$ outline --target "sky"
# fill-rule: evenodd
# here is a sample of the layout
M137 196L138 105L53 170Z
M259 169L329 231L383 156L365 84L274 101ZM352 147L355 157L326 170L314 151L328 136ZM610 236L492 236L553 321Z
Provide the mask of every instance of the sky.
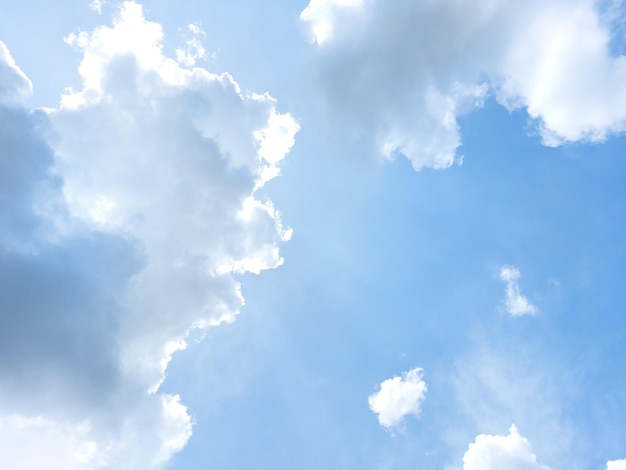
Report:
M622 0L298 0L167 1L30 0L0 3L0 468L27 470L196 470L213 469L626 470L626 152L626 3Z

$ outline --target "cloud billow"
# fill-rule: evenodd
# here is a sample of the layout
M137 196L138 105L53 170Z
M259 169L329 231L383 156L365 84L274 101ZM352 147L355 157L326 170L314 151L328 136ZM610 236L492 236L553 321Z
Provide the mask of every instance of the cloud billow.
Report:
M445 168L460 160L459 149L462 142L457 118L481 105L489 95L510 110L525 109L545 144L554 146L569 142L602 141L610 134L625 132L626 126L626 58L612 54L613 33L607 11L602 11L594 0L534 0L524 3L503 1L409 2L401 0L311 0L300 16L312 42L316 44L318 79L333 120L340 120L342 132L366 141L379 154L390 159L401 153L409 159L416 170L424 167Z
M178 396L159 392L171 355L185 346L185 339L191 328L206 328L234 320L244 302L234 273L258 273L282 264L278 246L291 236L271 202L258 200L254 193L279 172L279 163L291 148L298 125L290 115L278 113L275 100L267 94L244 93L229 74L217 75L163 56L161 25L145 19L141 6L129 0L121 5L113 24L67 37L83 56L79 68L83 83L80 90L67 90L56 109L27 111L21 104L30 91L30 82L15 64L4 44L0 44L0 145L4 150L0 159L0 310L2 359L0 363L0 432L14 448L36 442L48 453L48 468L80 469L84 468L159 469L188 442L193 422ZM0 446L9 468L41 468L35 457Z

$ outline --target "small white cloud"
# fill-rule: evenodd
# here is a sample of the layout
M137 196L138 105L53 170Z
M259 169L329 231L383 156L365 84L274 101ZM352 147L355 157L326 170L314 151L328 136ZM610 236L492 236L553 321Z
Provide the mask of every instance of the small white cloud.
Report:
M390 429L395 427L400 424L405 416L410 415L418 416L421 411L421 404L425 398L427 388L427 384L422 380L423 372L422 368L416 368L402 374L402 377L398 376L386 380L381 383L379 391L369 396L368 400L371 411L378 415L378 420L381 426Z
M549 470L548 466L538 463L529 441L520 435L515 425L511 425L508 436L479 434L474 442L470 444L468 449L463 458L463 470Z
M481 105L488 94L508 109L524 109L533 121L546 146L581 141L603 141L609 134L626 132L626 56L612 53L611 44L616 32L607 21L603 21L596 2L588 0L529 0L523 3L499 0L417 1L393 0L311 0L299 17L317 50L315 69L331 123L330 128L364 142L374 152L390 159L401 154L409 159L416 170L425 167L446 168L456 161L461 139L457 118ZM624 11L621 5L613 9L623 22Z
M537 312L537 308L529 302L529 300L524 296L520 292L519 280L521 276L519 269L514 266L503 266L500 271L500 279L504 281L506 285L506 297L504 302L506 310L511 316L532 315Z
M616 460L608 461L606 470L626 470L626 459L619 459L621 460Z
M92 0L89 4L89 8L94 11L100 15L102 14L102 8L107 2L107 0Z

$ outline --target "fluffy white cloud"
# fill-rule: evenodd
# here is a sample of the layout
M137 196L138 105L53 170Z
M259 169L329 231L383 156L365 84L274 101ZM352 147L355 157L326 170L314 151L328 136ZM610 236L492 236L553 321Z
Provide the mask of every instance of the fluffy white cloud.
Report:
M107 2L107 0L92 0L89 4L89 8L99 14L102 14L102 8Z
M0 49L0 148L0 309L0 435L11 435L13 468L42 468L34 456L16 449L38 446L46 468L72 468L158 469L188 442L193 423L179 397L158 391L173 353L185 347L185 339L191 328L205 328L234 320L244 302L234 273L259 272L282 264L278 246L291 235L270 201L255 199L256 191L279 172L278 165L293 144L298 125L289 115L277 112L275 100L268 95L243 92L229 74L215 75L185 59L179 61L163 56L161 25L145 20L141 6L131 1L123 3L112 25L67 37L83 56L79 68L83 83L81 90L67 90L57 109L33 112L18 106L30 90L30 82L16 66L4 44Z
M421 411L421 404L425 398L427 388L427 384L422 379L424 371L420 368L416 368L402 374L402 377L398 376L386 380L381 383L379 391L369 396L368 400L370 409L377 415L380 425L388 429L398 426L402 421L405 416L410 415L418 416Z
M474 443L470 444L468 449L463 458L463 470L549 470L548 466L538 463L536 455L532 452L532 448L530 443L527 439L520 435L515 425L511 425L508 436L491 435L481 434L476 437Z
M532 315L536 313L537 311L536 307L532 305L526 297L522 295L520 291L519 280L521 276L519 269L513 266L503 266L500 271L500 279L504 281L506 286L506 297L504 303L506 310L511 316Z
M608 461L606 470L626 470L626 459L622 459L620 460L616 460Z
M311 0L300 16L318 50L316 67L332 118L341 120L341 132L364 140L389 159L400 153L409 158L416 170L425 167L444 168L454 164L461 141L457 117L482 104L485 97L491 95L509 109L524 108L535 122L545 144L552 145L577 141L601 141L610 134L626 131L626 57L613 54L608 8L601 10L595 0L533 0L521 3L502 0L462 0L453 2L386 0Z

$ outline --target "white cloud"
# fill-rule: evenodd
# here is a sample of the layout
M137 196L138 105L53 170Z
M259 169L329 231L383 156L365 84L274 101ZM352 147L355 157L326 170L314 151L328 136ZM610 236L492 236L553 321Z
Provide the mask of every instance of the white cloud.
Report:
M532 315L536 313L537 311L536 307L532 305L526 297L522 295L520 291L519 280L521 276L519 269L514 266L503 266L500 271L500 279L504 281L506 285L506 297L504 302L506 310L511 316Z
M608 461L606 470L626 470L626 459L622 459L620 460L616 460Z
M463 458L463 470L549 470L548 466L538 463L536 455L532 451L531 443L525 438L520 435L515 425L511 425L508 436L491 435L481 434L476 437L474 443L470 444L468 449Z
M557 145L566 142L603 140L610 134L626 131L626 57L612 54L612 28L594 0L533 0L521 3L502 0L463 0L452 2L409 2L396 0L342 1L336 0L312 0L301 14L301 19L317 49L316 71L329 108L329 115L343 134L354 136L368 143L381 155L392 159L396 154L405 155L417 170L423 167L446 168L457 160L461 140L457 117L482 104L486 96L491 95L509 109L524 108L535 123L546 145Z
M100 15L102 14L102 8L107 2L107 0L92 0L89 4L89 8L91 9Z
M388 429L394 428L400 424L405 416L410 415L418 416L421 411L421 404L425 398L427 388L427 384L422 379L424 371L420 368L415 368L403 374L402 377L398 376L386 380L381 383L379 391L369 396L368 400L370 409L377 415L380 425Z
M7 46L0 40L0 104L9 105L15 105L21 103L32 94L32 83L20 68L16 64Z
M270 201L256 200L255 192L279 172L278 165L293 144L298 125L289 115L277 112L275 100L268 95L243 92L229 74L215 75L199 67L189 68L163 55L161 25L146 20L139 4L124 2L111 26L69 36L68 40L83 55L79 68L83 83L81 90L68 90L57 109L32 112L17 105L31 85L2 44L0 61L2 104L0 114L0 235L0 328L0 434L12 435L14 467L29 470L41 467L34 456L24 454L31 447L39 447L47 468L73 468L159 469L188 442L193 422L179 397L159 391L171 356L186 345L185 340L191 328L205 328L234 320L243 304L239 282L230 273L259 272L282 264L278 246L291 235Z

